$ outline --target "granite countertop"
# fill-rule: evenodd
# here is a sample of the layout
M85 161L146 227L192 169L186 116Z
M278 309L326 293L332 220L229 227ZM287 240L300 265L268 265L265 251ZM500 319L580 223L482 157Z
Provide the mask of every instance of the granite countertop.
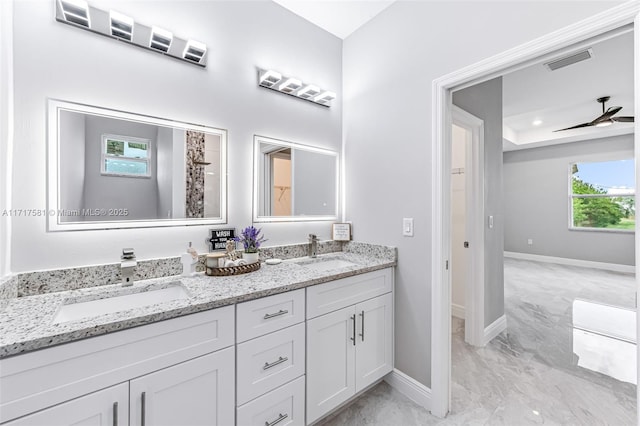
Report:
M10 299L0 313L0 359L31 351L155 322L280 293L389 267L396 265L396 255L390 256L388 250L370 250L358 252L338 252L318 256L315 260L308 258L289 259L277 265L263 265L258 271L237 276L223 277L213 277L199 273L193 277L173 276L139 281L129 288L117 284ZM169 287L181 283L189 298L160 303L68 322L52 323L61 305L87 301ZM341 259L354 264L325 271L315 270L304 265L310 262L319 262L332 259Z

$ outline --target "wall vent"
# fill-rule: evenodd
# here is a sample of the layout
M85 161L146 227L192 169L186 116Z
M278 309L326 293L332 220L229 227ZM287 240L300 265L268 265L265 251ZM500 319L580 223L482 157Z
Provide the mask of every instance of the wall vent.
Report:
M591 48L588 48L557 59L551 61L543 64L551 71L554 71L561 68L589 59L593 57L593 52Z

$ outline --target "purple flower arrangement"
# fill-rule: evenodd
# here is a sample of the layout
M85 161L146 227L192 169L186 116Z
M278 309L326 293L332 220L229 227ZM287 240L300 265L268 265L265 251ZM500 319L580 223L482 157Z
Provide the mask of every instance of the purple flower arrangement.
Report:
M244 247L244 251L247 253L257 253L260 247L263 242L267 241L264 236L260 235L261 229L257 229L253 226L249 226L244 229L239 237L235 237L234 240L242 243Z

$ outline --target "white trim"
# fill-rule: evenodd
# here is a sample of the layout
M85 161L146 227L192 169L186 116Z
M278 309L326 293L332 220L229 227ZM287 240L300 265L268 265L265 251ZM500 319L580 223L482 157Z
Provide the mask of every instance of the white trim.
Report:
M451 310L452 316L463 320L466 320L465 313L465 307L461 305L453 303L452 302ZM466 322L465 324L465 330L466 328Z
M516 252L511 252L505 251L504 256L508 258L527 260L550 263L573 266L583 267L610 271L634 274L635 272L635 266L592 261L577 259L565 258Z
M446 266L449 259L450 219L450 201L448 195L450 180L449 173L450 159L451 109L451 93L452 89L492 79L526 63L539 60L541 56L563 49L604 33L632 23L636 20L636 26L640 25L640 1L632 0L564 28L511 49L467 67L455 71L433 81L432 86L432 181L431 202L432 214L431 233L432 239L431 306L432 310L431 359L432 414L439 417L445 417L450 408L451 350L451 308L449 274ZM640 109L640 81L638 77L640 40L638 36L639 31L635 31L636 45L635 68L636 72L635 97L636 110ZM636 238L636 256L640 256L640 244ZM636 150L636 162L640 161L640 150ZM636 139L640 129L636 121Z
M465 342L475 346L482 346L484 341L484 290L485 286L484 259L484 243L485 239L484 212L485 189L484 180L484 122L485 121L452 104L452 122L456 125L465 129L471 133L471 138L467 144L465 164L465 187L466 196L465 227L466 239L470 244L466 264L465 291L465 307L468 307L465 318Z
M14 77L13 62L13 1L0 1L0 109L2 116L0 116L0 139L6 143L6 148L0 148L0 158L5 157L0 165L2 186L0 190L0 207L9 211L12 207L12 186L14 139L14 87L13 83ZM9 276L11 272L12 254L11 246L12 234L12 219L10 215L0 216L0 254L0 277Z
M395 369L384 377L384 379L389 385L417 404L423 407L427 410L431 410L431 400L432 396L431 389L397 369Z
M504 314L497 319L491 324L484 329L484 338L483 347L502 332L507 329L507 320Z
M634 98L634 105L635 111L640 111L640 16L640 12L638 12L634 20L634 73L635 77L634 85L635 89ZM634 156L636 168L635 178L636 180L636 189L640 181L640 173L638 173L638 165L640 161L640 121L636 120L634 128ZM640 228L640 224L636 221L635 228L635 262L636 268L640 261L640 240L638 237ZM638 294L640 294L640 274L636 273L636 310L638 305ZM640 342L640 315L636 315L636 342ZM636 401L637 411L636 418L640 420L640 392L636 391ZM636 383L640 383L640 350L637 353L637 378Z

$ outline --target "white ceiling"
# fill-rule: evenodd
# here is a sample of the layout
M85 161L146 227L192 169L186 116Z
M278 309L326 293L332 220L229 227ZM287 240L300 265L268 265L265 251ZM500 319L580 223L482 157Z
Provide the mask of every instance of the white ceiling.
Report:
M342 39L344 39L375 16L392 4L396 0L291 0L273 0L277 3L314 24L333 34Z
M634 116L633 81L633 32L629 31L619 36L589 45L593 51L593 58L551 72L541 63L533 65L503 77L503 115L505 150L512 150L582 140L628 133L633 132L633 123L616 123L608 127L600 128L592 127L559 132L552 131L591 121L602 114L601 104L597 103L596 99L603 96L611 96L611 100L607 103L607 107L616 106L624 107L617 116ZM542 124L536 126L532 124L536 120L541 120ZM568 50L556 56L564 56L572 50Z

